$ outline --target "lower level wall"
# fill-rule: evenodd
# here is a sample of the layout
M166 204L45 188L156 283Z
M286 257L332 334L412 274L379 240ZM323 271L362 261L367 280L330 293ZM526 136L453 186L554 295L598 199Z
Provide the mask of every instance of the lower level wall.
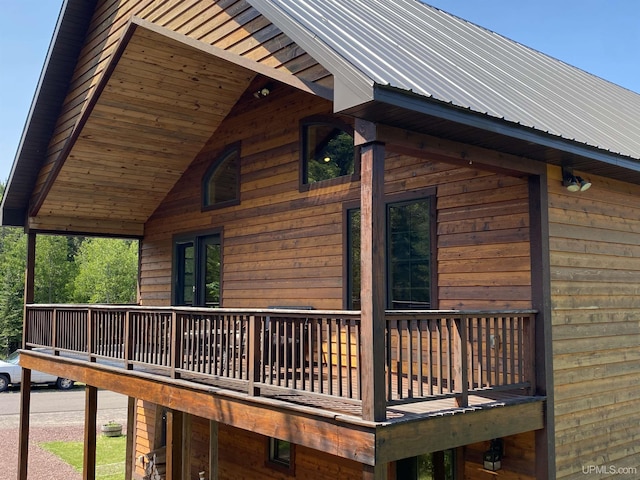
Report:
M301 446L295 446L294 461L294 471L289 473L268 464L268 437L222 424L217 424L218 446L218 476L219 480L232 479L270 479L299 478L307 480L334 479L363 479L363 464ZM504 438L505 451L500 472L489 472L483 469L483 453L489 449L490 442L482 442L465 446L457 451L465 458L459 459L457 480L536 480L535 432L529 432ZM187 478L198 478L198 472L205 471L205 478L210 478L210 421L203 418L190 416L185 424L183 456L190 459L185 467ZM136 459L159 446L154 434L160 430L161 408L147 402L138 401L137 417ZM389 464L389 480L404 480L395 477L395 464ZM136 462L136 478L141 479L144 473L140 462Z
M522 434L515 435L504 438L504 456L502 460L502 468L497 472L489 472L483 469L483 455L490 447L489 441L469 445L464 448L465 453L464 472L464 480L493 480L497 478L501 480L535 480L536 476L535 469L535 432L527 432Z

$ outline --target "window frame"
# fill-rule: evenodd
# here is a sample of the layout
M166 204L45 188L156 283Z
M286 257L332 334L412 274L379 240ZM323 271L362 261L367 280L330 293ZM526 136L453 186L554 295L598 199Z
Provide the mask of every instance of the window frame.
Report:
M299 191L303 192L318 188L326 187L356 181L360 179L360 146L354 146L353 169L353 173L311 183L308 182L307 147L307 127L315 125L325 125L340 129L347 133L354 139L354 128L344 121L336 117L325 115L314 115L300 119L299 130Z
M429 229L430 239L430 269L429 273L430 281L430 307L424 310L433 310L438 308L437 259L437 211L436 207L437 191L436 187L429 187L424 189L397 194L387 195L383 198L385 213L385 309L390 309L391 288L389 266L390 262L389 253L389 221L387 213L391 205L410 203L424 199L429 199L430 221ZM352 271L351 262L353 245L351 232L350 215L355 210L359 210L361 206L359 201L343 203L343 216L344 248L343 273L346 280L343 297L343 304L345 309L354 310L352 301L353 291Z
M240 178L241 168L241 142L236 142L225 147L210 163L202 178L201 185L201 211L208 211L227 207L240 204L241 202L241 194L240 189L241 183ZM216 172L219 167L223 165L224 161L233 153L237 153L237 162L235 174L235 180L236 198L223 201L209 205L207 202L209 194L209 186L211 178Z
M267 456L265 464L271 468L291 476L295 476L295 443L290 442L273 437L269 437L267 441L267 446L266 450ZM280 442L286 442L289 446L289 461L287 462L276 457L277 449L278 451L277 444Z
M210 230L185 233L174 235L172 239L172 281L171 304L175 306L188 305L184 303L178 303L180 298L179 290L184 288L184 283L181 274L183 270L178 253L186 244L192 243L194 250L194 270L193 274L194 280L194 288L192 306L196 306L204 307L205 293L203 289L206 272L203 268L201 254L203 249L213 237L217 237L220 253L219 298L219 304L217 308L221 308L223 301L224 242L223 231L222 227Z

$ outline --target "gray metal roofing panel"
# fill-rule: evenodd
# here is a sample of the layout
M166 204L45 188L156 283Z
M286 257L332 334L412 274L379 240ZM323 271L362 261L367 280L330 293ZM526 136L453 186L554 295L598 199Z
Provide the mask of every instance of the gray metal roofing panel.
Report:
M258 9L268 3L308 31L308 38L323 44L376 84L387 85L563 138L635 158L640 158L640 95L616 85L452 15L414 0L281 0L263 1L254 1ZM337 78L352 75L348 72L334 70L327 66Z

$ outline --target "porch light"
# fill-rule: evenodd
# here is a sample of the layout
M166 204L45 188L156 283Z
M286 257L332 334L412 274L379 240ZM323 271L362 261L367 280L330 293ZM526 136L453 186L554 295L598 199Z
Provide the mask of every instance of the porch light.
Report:
M483 458L484 462L483 463L485 469L491 471L497 471L501 469L501 462L503 455L503 439L493 439L491 441L490 448L484 453Z
M575 176L573 173L573 170L567 167L562 167L563 184L569 192L587 191L591 186L591 182L588 181L579 176Z

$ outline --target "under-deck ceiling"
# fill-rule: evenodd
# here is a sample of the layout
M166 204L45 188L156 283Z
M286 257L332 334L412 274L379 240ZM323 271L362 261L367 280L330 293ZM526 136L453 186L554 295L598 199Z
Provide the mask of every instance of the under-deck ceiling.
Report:
M125 36L79 124L52 173L30 219L31 228L140 235L144 224L232 108L257 73L251 70L159 32L133 23Z

